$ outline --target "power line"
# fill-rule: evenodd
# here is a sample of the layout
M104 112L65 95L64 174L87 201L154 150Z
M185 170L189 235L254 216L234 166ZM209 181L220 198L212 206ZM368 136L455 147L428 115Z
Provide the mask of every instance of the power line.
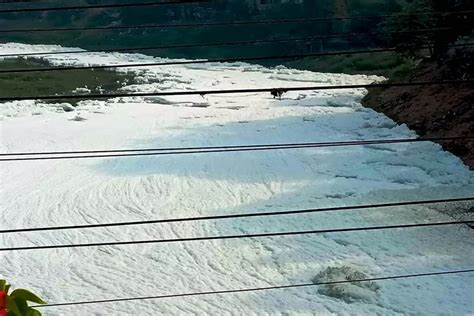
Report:
M1 4L10 4L15 3L13 4L20 3L30 3L34 1L28 0L1 0L0 3Z
M286 211L268 212L244 213L209 216L152 220L108 223L59 226L37 227L0 230L0 234L47 231L70 230L115 227L146 225L167 223L188 222L241 218L257 217L274 216L293 215L315 213L346 211L351 210L372 209L405 206L409 206L433 204L461 202L474 201L474 197L467 197L465 198L458 198L446 199L394 202L390 203L372 204L345 206L320 208L312 209L306 209Z
M452 30L452 28L431 28L427 29L423 29L410 31L378 32L360 33L344 33L323 35L307 37L290 38L280 39L248 40L242 41L220 42L199 43L183 44L178 44L155 46L150 46L131 48L130 47L124 48L123 47L87 50L56 51L44 52L1 54L0 57L14 57L37 56L65 54L78 54L93 53L116 52L134 52L167 49L177 49L202 47L223 46L246 45L255 44L278 43L305 41L311 41L321 39L341 38L364 37L368 37L382 35L405 34L438 32L441 31Z
M356 50L338 51L315 53L280 55L249 57L237 57L229 58L207 59L173 61L169 62L152 62L144 63L103 65L85 66L66 66L46 68L13 69L4 70L0 70L0 74L13 73L48 72L53 71L68 71L94 69L110 69L140 67L149 67L164 66L197 64L216 63L230 62L251 61L273 60L286 59L292 59L312 57L331 56L340 55L361 54L387 52L395 52L400 48L394 47L390 48L371 49L361 50ZM446 47L464 47L473 46L474 43L466 43L464 44L458 44L446 45ZM417 49L424 49L433 48L430 46L422 46Z
M125 3L119 4L109 4L97 5L75 6L54 7L34 8L12 9L4 9L0 10L0 14L7 13L19 13L38 12L55 11L78 10L103 9L109 9L131 7L144 7L166 5L171 5L193 3L202 3L209 2L209 0L162 0L164 1L146 2Z
M466 269L462 270L455 270L434 272L410 274L386 276L360 279L334 281L320 282L306 283L260 287L226 290L220 290L200 292L196 292L173 294L160 295L136 297L132 297L109 299L97 300L81 301L60 303L44 305L38 305L32 307L36 308L45 308L71 306L96 304L113 303L130 301L162 299L195 296L214 295L235 293L252 292L272 290L309 287L328 285L345 284L349 284L365 282L375 282L389 280L395 280L413 278L445 275L471 273L474 272L474 269Z
M1 0L0 3L0 4L4 4L19 3L30 3L34 1L30 0Z
M24 3L33 3L37 4L42 0L1 0L0 3L1 4ZM46 3L45 4L49 1L47 0L43 0L41 1Z
M413 138L391 139L354 140L343 141L323 142L291 143L256 144L244 145L209 146L193 147L172 147L150 148L124 149L100 150L67 151L34 152L22 152L0 153L0 157L4 156L45 155L74 154L110 153L129 152L167 151L201 150L222 149L252 148L267 147L307 146L330 147L339 146L385 144L416 142L450 141L474 139L474 136L456 136L452 137L431 137Z
M219 240L242 239L264 238L280 236L286 236L305 235L347 232L370 231L374 231L392 229L401 229L425 227L432 227L452 225L472 224L474 221L450 221L448 222L425 223L382 226L359 227L315 230L303 231L272 232L270 233L245 234L235 235L212 236L166 239L157 239L145 240L127 241L103 242L76 244L67 244L36 246L30 246L10 247L0 248L0 252L22 251L29 250L63 249L68 248L81 248L90 247L113 246L134 245L153 244L174 243L179 242L202 241Z
M320 142L306 143L257 144L253 145L202 146L200 147L179 147L157 148L125 149L99 150L67 151L43 152L23 152L1 153L0 157L9 157L7 158L0 158L0 162L23 161L46 160L78 159L101 158L112 158L125 157L148 156L173 155L190 154L235 152L277 150L313 148L332 147L358 146L371 145L395 144L423 142L430 142L434 141L441 142L463 140L471 141L474 136L458 136L456 137L407 138L403 139L357 140L353 141ZM32 157L22 157L24 156L34 156Z
M24 96L0 97L0 101L14 101L37 100L53 100L76 99L105 99L121 97L143 97L189 95L205 95L226 94L249 93L278 92L283 93L293 91L305 91L312 90L314 91L323 90L354 89L363 88L380 88L416 86L449 85L455 85L470 84L474 83L474 79L468 79L466 80L455 80L433 81L400 82L384 83L341 85L313 86L299 87L269 88L225 89L227 90L201 90L179 91L148 92L132 93L97 94L81 95L55 95L33 96Z
M78 27L56 28L17 29L12 29L0 30L0 33L27 32L54 32L77 31L111 30L136 29L170 28L188 28L203 27L226 26L254 25L263 24L275 24L298 23L333 21L353 20L376 19L400 18L411 17L415 17L420 15L425 16L460 15L468 15L474 13L474 10L467 10L463 11L451 11L430 13L408 14L373 15L360 16L338 17L301 18L293 19L279 19L257 20L235 21L196 23L164 24L156 24L134 25L125 26L117 25L93 27Z

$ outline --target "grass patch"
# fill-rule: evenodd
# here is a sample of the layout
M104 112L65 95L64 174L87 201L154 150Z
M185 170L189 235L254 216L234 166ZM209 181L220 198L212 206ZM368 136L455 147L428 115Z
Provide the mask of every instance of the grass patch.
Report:
M320 72L337 73L356 74L379 75L395 80L402 80L408 77L417 65L417 63L403 58L396 54L391 52L385 53L378 53L358 55L334 56L325 56L314 58L307 58L300 60L287 62L285 65L289 67Z
M78 88L86 88L90 90L90 93L114 93L125 84L131 84L136 83L134 76L101 69L94 70L90 69L82 69L84 70L44 72L16 73L0 74L0 97L10 97L19 96L24 97L46 95L63 95L70 94L87 95L89 91L74 91ZM50 68L51 66L46 63L38 60L24 59L7 59L0 62L0 69L4 70L13 69ZM60 103L67 102L76 105L75 100L58 100L53 103Z

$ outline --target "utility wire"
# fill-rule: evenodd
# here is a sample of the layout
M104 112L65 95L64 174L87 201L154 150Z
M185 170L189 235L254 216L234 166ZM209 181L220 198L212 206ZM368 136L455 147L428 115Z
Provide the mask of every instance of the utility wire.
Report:
M359 54L389 52L395 52L400 48L394 47L390 48L384 48L360 50L354 50L338 51L314 53L280 55L250 57L236 57L228 58L208 59L186 60L163 62L134 63L106 65L82 66L67 66L44 68L11 69L4 70L0 70L0 74L40 72L62 71L66 71L98 69L113 69L122 68L147 67L199 64L231 62L250 61L275 60L284 59L292 59L314 57ZM464 44L458 44L446 45L446 47L465 47L474 46L474 43L466 43ZM433 47L431 46L421 46L417 49L428 49Z
M130 25L126 26L116 25L93 27L78 27L56 28L15 29L10 29L0 30L0 33L27 32L58 32L81 31L108 30L141 29L166 28L190 28L203 27L226 26L255 25L263 24L267 25L272 24L302 23L313 22L334 21L374 19L405 18L405 17L430 16L457 15L466 15L473 14L474 10L467 10L463 11L451 11L431 13L407 14L376 15L360 16L338 17L301 18L291 19L279 19L257 20L212 22L200 23L161 24Z
M243 145L212 146L192 147L145 148L137 149L88 150L78 151L31 152L0 153L0 157L8 157L6 158L0 158L0 162L19 161L46 160L71 159L104 158L170 155L212 153L239 152L250 151L280 150L289 149L318 148L329 147L359 146L409 143L424 142L440 142L464 140L469 142L474 136L459 136L455 137L408 138L404 139L359 140L351 141L320 142L306 143L291 143L269 144ZM34 156L32 157L23 157L25 156Z
M312 41L321 39L342 38L365 37L369 37L381 35L424 33L428 33L452 30L452 28L427 28L429 29L424 29L409 31L379 32L359 33L344 33L323 35L308 37L289 38L281 39L248 40L242 41L220 42L199 43L183 44L178 44L155 46L150 46L131 48L125 48L121 47L117 48L111 48L87 50L80 49L82 50L60 51L40 52L22 53L0 54L0 57L18 57L35 56L54 55L95 53L116 52L135 52L166 49L176 49L201 47L224 46L231 46L256 44L279 43L293 42L308 41Z
M465 198L458 198L444 199L428 200L410 201L374 204L356 205L348 206L330 207L311 209L292 210L288 211L266 212L243 213L209 216L152 220L108 223L59 226L37 227L0 230L0 234L15 233L21 233L45 231L73 230L80 229L132 226L168 223L187 222L242 218L272 216L293 215L315 213L330 212L347 211L352 210L373 209L404 206L409 206L433 204L463 202L474 201L474 197L467 197Z
M282 285L250 288L226 290L220 290L200 292L196 292L173 294L160 295L136 297L131 297L110 299L81 301L32 306L35 308L45 308L71 306L96 304L113 303L132 301L151 300L195 296L214 295L235 293L252 292L272 290L298 288L320 286L326 285L349 284L368 282L376 282L390 280L394 280L434 276L471 273L474 272L474 269L466 269L462 270L454 270L411 274L395 275L360 279L320 282L305 283L286 285Z
M78 10L103 9L109 9L131 7L144 7L164 5L172 5L192 3L202 3L209 2L209 0L162 0L164 1L144 2L127 3L117 4L89 5L83 6L74 6L54 7L34 8L12 9L4 9L0 10L0 14L9 13L19 13L40 12L55 11Z
M45 2L46 5L48 1L49 0L1 0L0 3L1 4L24 3L31 3L38 4L39 1Z
M233 235L213 236L164 239L138 240L134 241L99 242L93 243L71 244L46 245L42 246L31 246L9 247L0 248L0 252L6 252L32 250L61 249L70 248L83 248L90 247L113 246L134 245L153 244L157 244L183 242L198 241L223 240L238 239L268 238L269 237L284 236L307 235L331 233L368 231L375 231L393 229L401 229L427 227L433 227L453 225L473 224L474 221L449 221L445 222L425 223L381 226L358 227L344 228L299 231L275 232L267 233L247 234Z
M364 84L342 85L310 86L274 88L257 88L237 89L215 90L166 91L160 92L121 93L107 94L70 95L55 95L33 96L24 96L0 97L0 102L13 101L38 100L53 100L76 99L105 99L121 97L144 97L165 96L202 95L231 94L250 93L279 92L283 93L293 91L307 91L311 90L315 91L326 90L351 89L365 88L363 89L376 88L403 87L425 86L440 85L457 85L470 84L474 83L474 79L468 79L464 80L424 81L404 82L380 83Z
M124 149L100 150L67 151L34 152L22 152L0 153L0 156L48 155L73 154L111 153L130 152L166 151L204 150L219 149L255 148L264 147L276 147L299 146L311 146L326 147L360 145L385 144L416 142L450 141L474 139L474 136L456 136L454 137L432 137L412 138L390 139L355 140L342 141L322 142L292 143L255 144L245 145L208 146L194 147L172 147L150 148Z
M19 3L31 3L36 1L30 0L0 0L0 4L4 4Z

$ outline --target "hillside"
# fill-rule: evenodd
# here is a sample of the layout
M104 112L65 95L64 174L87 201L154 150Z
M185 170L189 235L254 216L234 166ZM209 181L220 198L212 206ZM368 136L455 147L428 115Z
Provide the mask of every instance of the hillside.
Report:
M289 1L280 4L266 5L248 5L261 1L220 0L209 3L174 5L140 8L81 10L67 12L21 13L0 15L0 28L5 30L14 28L89 27L118 25L123 26L151 24L169 24L253 20L283 19L388 14L401 11L403 0L358 0L354 1L340 0L306 0L295 3ZM381 19L372 19L368 21L320 21L267 25L263 24L233 27L212 27L140 29L107 31L49 32L39 32L0 33L0 42L19 42L37 44L56 44L81 47L87 49L151 46L173 44L238 41L244 40L307 37L345 32L370 32L380 23ZM372 47L377 45L381 39L354 39L346 38L342 40L308 40L304 42L223 47L211 47L196 49L170 49L155 51L147 51L148 55L191 58L202 57L210 58L215 57L250 56L283 53L298 53L310 51L357 47ZM18 8L43 7L47 5L21 3L8 6ZM98 1L74 1L76 5L97 4ZM109 4L125 2L120 0L99 2ZM63 5L72 5L67 1L63 1Z
M467 85L441 86L403 87L395 87L384 89L369 89L369 93L363 100L363 104L387 115L399 123L405 123L421 136L429 137L474 136L474 85ZM474 79L474 52L471 48L462 50L451 50L446 58L441 61L424 61L418 67L414 69L408 80L418 81ZM455 141L441 144L448 150L459 156L469 167L474 168L474 141Z

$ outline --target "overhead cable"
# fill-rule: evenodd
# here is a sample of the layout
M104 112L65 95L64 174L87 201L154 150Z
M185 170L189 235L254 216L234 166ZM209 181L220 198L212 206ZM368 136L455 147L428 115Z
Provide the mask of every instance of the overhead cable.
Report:
M248 57L237 57L227 58L207 59L185 60L178 60L162 62L131 63L121 64L115 64L87 66L64 66L44 68L32 68L10 69L4 69L0 70L0 74L43 72L70 71L81 70L104 69L115 69L122 68L145 67L171 66L180 65L204 64L213 63L226 63L248 61L261 61L270 60L295 59L312 57L333 56L341 55L362 54L388 52L396 52L401 48L395 47L390 48L369 49L359 50L349 50L337 51L314 53L296 54ZM474 46L474 43L465 43L463 44L456 44L446 45L446 47L454 48L455 47L467 47ZM417 49L427 49L432 48L431 46L422 46Z
M121 222L110 223L88 224L74 225L54 226L36 227L22 228L6 229L0 230L0 234L15 233L21 233L45 231L71 230L115 227L132 226L158 224L166 223L189 222L216 220L242 218L274 216L293 215L328 212L349 211L368 209L374 209L405 206L425 205L445 203L465 202L474 201L474 197L467 197L463 198L455 198L428 200L409 201L359 205L343 206L319 208L284 211L264 212L241 213L233 214L216 215L193 217L164 219L137 221Z
M0 102L13 101L38 100L52 100L81 99L106 99L122 97L149 97L162 96L207 95L230 94L257 93L272 92L281 94L292 91L316 91L329 90L354 89L365 88L363 89L376 88L405 87L427 86L440 85L461 85L474 83L474 79L467 79L465 80L445 80L402 82L379 83L365 84L337 85L286 87L262 88L223 89L207 90L195 90L173 91L149 92L127 93L99 94L71 95L49 95L27 96L22 96L0 97Z
M188 147L172 147L150 148L124 149L96 150L66 151L34 152L22 152L0 153L0 162L23 161L46 160L81 159L130 157L145 156L175 155L190 154L213 153L238 152L276 150L314 148L355 146L376 145L399 144L407 143L428 142L470 141L474 139L474 136L458 136L454 137L433 137L411 138L389 139L367 140L336 141L330 142L294 143L264 144L238 145L214 146Z
M464 269L462 270L455 270L420 273L407 274L376 277L359 279L344 279L337 281L328 281L305 283L285 285L281 285L249 288L225 290L216 290L199 292L195 292L172 294L155 295L136 297L113 298L111 299L93 300L69 302L32 306L35 308L46 308L85 305L126 302L129 301L135 301L165 299L183 297L226 294L252 292L272 290L277 290L297 288L311 287L329 285L346 284L350 284L366 282L376 282L390 280L397 280L423 277L473 273L474 269Z
M380 226L358 227L313 230L303 231L293 231L262 233L248 234L228 235L216 236L194 237L166 239L154 239L142 240L120 241L86 243L68 244L45 245L37 246L26 246L6 247L0 248L0 252L8 252L32 250L62 249L71 248L84 248L108 246L142 245L147 244L153 244L176 243L200 241L223 240L247 239L277 237L303 235L310 235L332 233L350 232L371 231L376 231L394 229L424 228L429 227L451 226L456 225L469 225L474 223L474 221L447 221L443 222L423 223L411 224L407 224Z
M193 3L202 3L209 2L209 0L161 0L163 1L143 2L132 2L128 3L108 4L94 5L72 6L51 7L33 8L9 9L0 9L0 14L13 13L45 12L50 11L59 11L80 10L103 9L113 9L129 7L145 7L165 5L175 5Z
M287 19L248 20L240 21L229 21L190 23L158 24L124 25L113 25L89 27L38 28L31 29L8 29L0 30L0 33L25 32L53 32L76 31L114 30L135 29L171 28L190 28L203 27L226 26L253 25L257 25L262 24L266 25L275 24L300 23L313 22L326 22L352 20L374 20L394 18L402 18L424 16L440 16L459 15L463 16L473 14L474 10L466 10L462 11L427 12L422 12L415 14L398 14L374 15L356 16L334 17L299 18Z
M451 28L432 28L430 29L424 29L409 31L385 32L353 33L344 33L323 35L306 37L275 39L252 40L221 42L195 43L187 44L176 44L155 46L135 47L125 47L85 50L84 49L76 50L61 50L41 52L19 53L0 54L0 57L20 57L35 56L58 55L80 54L93 53L122 52L128 52L130 53L154 50L191 48L219 46L231 46L256 44L279 43L293 42L310 41L322 39L341 38L366 37L382 35L425 33L437 32L451 30Z

